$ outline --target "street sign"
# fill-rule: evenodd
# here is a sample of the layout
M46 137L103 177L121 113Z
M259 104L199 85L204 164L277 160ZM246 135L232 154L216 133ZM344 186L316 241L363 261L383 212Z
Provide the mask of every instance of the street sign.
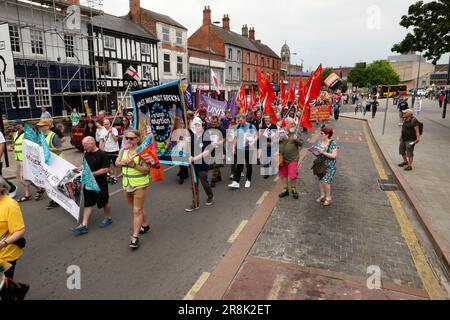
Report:
M8 93L17 92L15 77L15 73L13 55L11 48L9 33L9 27L8 23L0 24L0 92Z

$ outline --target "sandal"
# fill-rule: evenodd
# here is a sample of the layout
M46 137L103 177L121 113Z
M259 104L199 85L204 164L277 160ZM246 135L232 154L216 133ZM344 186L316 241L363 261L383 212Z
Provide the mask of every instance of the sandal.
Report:
M319 204L323 203L325 200L325 198L323 197L319 197L321 198L316 199L316 202Z
M32 196L26 196L22 197L19 201L18 199L18 203L21 203L26 202L31 200Z
M330 206L331 206L332 202L332 200L326 200L325 202L324 200L323 206L327 207Z

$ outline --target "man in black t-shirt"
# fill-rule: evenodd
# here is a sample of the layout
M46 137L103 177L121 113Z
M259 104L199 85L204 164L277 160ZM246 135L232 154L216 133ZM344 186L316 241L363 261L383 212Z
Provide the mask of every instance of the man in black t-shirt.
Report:
M403 156L404 162L398 165L401 167L405 167L405 171L412 171L412 167L414 156L414 151L415 147L420 141L421 136L420 133L420 125L418 120L414 116L414 110L408 109L403 112L404 116L404 121L401 135L399 153Z
M109 192L108 188L107 175L109 171L109 159L107 154L96 147L96 140L92 137L87 137L82 141L85 152L85 159L90 168L95 179L100 189L100 193L84 189L83 191L84 197L83 223L71 231L77 234L84 234L88 233L88 227L89 219L92 213L92 209L96 204L99 209L104 209L105 218L99 228L105 228L112 224L111 212L111 208L109 204ZM81 172L83 168L77 168L75 172Z
M222 177L220 169L224 163L224 144L226 136L226 131L221 124L220 120L218 116L211 116L211 123L205 133L205 140L207 140L213 144L215 148L213 152L212 156L215 160L213 166L213 177L211 183L211 187L214 188L216 183L222 181Z

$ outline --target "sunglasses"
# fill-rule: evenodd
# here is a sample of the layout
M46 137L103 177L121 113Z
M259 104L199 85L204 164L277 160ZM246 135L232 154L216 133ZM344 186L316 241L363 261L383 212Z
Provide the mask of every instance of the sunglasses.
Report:
M136 137L126 137L127 142L128 141L131 141L137 139Z

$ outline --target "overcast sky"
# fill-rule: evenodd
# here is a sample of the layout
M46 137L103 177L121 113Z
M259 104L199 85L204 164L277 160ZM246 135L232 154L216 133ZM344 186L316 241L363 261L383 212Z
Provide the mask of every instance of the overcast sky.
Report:
M416 1L408 0L279 0L275 1L247 0L211 0L207 1L191 0L141 0L142 7L170 16L188 29L188 37L202 25L202 12L205 5L211 6L213 21L221 21L224 14L229 14L232 31L240 33L244 24L256 29L256 38L261 40L279 54L282 46L286 40L292 51L299 54L292 59L294 63L300 64L303 58L305 69L316 68L321 62L325 66L351 66L360 61L371 62L378 59L386 59L390 55L395 55L390 50L393 44L402 40L407 31L398 24L402 15L407 13L409 6ZM114 15L126 15L129 10L129 0L104 0L103 10ZM439 62L448 63L448 55Z

